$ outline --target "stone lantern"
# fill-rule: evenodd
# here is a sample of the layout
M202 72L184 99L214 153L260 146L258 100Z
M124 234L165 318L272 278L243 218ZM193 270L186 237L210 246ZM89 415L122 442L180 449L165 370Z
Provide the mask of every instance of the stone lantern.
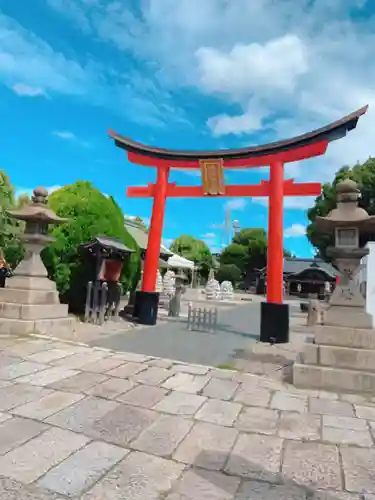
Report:
M361 235L375 232L375 216L369 216L366 211L358 206L358 201L360 197L360 193L356 183L352 180L347 179L337 184L337 207L330 212L326 217L316 217L316 227L318 232L334 234L334 246L327 249L327 254L332 257L341 273L341 278L332 295L325 319L325 325L342 325L360 328L372 328L372 317L365 312L365 301L354 279L355 274L359 267L361 259L370 251L365 248L360 248L360 239Z
M12 277L6 281L6 287L0 290L0 332L9 334L26 334L35 333L51 335L58 327L70 325L70 320L68 316L68 306L60 304L56 284L47 278L47 272L39 254L45 246L53 242L54 238L48 235L48 225L65 223L67 219L58 217L47 205L47 199L48 193L46 189L39 187L34 190L30 203L19 209L8 211L9 216L26 223L24 232L20 237L25 247L25 257L16 268Z
M365 301L354 279L355 274L360 264L360 260L369 252L360 246L361 235L375 232L375 218L357 205L360 194L355 182L347 179L337 185L337 206L325 217L317 217L316 222L318 231L333 234L335 245L328 249L328 253L333 257L342 275L331 297L323 325L315 325L313 339L308 339L300 356L293 368L293 382L298 387L350 392L375 394L375 332L373 328L373 317L365 312Z

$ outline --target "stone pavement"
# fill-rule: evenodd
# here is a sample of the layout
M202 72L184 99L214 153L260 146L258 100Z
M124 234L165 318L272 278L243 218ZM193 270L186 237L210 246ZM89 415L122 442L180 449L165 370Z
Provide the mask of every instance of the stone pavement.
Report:
M329 500L375 500L375 397L367 400L360 396L297 390L280 382L262 377L127 353L121 353L43 338L12 338L2 336L0 342L0 500L60 500L67 498L90 500L294 500L302 499Z

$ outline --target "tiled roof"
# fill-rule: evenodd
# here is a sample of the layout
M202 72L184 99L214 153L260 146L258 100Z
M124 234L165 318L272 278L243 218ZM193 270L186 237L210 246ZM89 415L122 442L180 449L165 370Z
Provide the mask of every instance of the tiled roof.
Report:
M125 218L125 227L131 235L135 240L141 250L146 250L148 242L148 233L146 229L145 229L137 222L127 218ZM171 256L174 254L162 244L160 250L160 255L165 256Z

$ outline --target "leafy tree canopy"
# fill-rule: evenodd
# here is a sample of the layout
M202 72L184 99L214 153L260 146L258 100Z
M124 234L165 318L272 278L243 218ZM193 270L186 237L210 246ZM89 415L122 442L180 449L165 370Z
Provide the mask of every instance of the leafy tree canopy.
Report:
M207 278L209 271L213 265L213 260L211 252L207 244L203 241L190 235L181 235L173 241L170 247L171 251L184 257L194 262L200 269L201 274Z
M262 268L266 266L267 260L267 245L268 247L267 234L263 228L246 228L236 233L231 244L226 247L222 252L220 256L220 261L221 265L234 265L239 268L243 276L250 270ZM291 251L284 249L284 257L291 257Z
M231 264L237 266L243 275L245 274L248 269L257 268L261 268L266 265L267 253L267 235L263 228L245 228L235 234L231 244L222 251L220 258L220 263L223 265L227 265Z
M11 218L7 215L7 210L17 208L14 190L6 173L2 170L0 170L0 250L4 255L7 262L14 268L20 260L23 252L22 245L18 237L20 232L21 226L15 219Z
M336 205L336 187L339 182L347 178L350 178L357 182L361 193L360 206L364 208L370 215L375 215L375 158L370 158L362 164L358 164L353 167L344 166L336 173L332 183L327 183L323 185L321 195L316 198L314 205L307 213L310 223L307 229L307 236L312 245L317 248L319 256L325 259L329 258L326 253L327 247L333 244L333 236L321 233L317 231L315 221L317 216L326 216Z
M232 264L224 264L222 265L221 265L217 272L216 271L215 277L220 283L224 281L230 281L234 287L241 279L241 271L236 265Z
M124 226L124 216L120 208L112 197L106 197L89 182L78 181L74 184L63 187L53 192L49 198L49 206L61 217L68 218L68 222L50 229L56 241L44 250L42 256L51 278L55 280L60 294L64 295L72 288L78 276L85 279L84 266L79 250L80 245L89 241L96 236L103 235L116 238L132 249L137 250L124 265L121 280L124 288L131 288L139 270L140 263L139 250L134 240Z

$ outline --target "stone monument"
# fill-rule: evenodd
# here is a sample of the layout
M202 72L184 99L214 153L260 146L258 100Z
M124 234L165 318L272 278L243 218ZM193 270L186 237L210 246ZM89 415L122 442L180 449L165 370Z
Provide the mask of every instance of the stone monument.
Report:
M318 231L334 235L335 245L327 250L334 260L341 273L341 277L330 299L323 325L316 325L314 329L315 337L312 343L305 344L300 363L294 364L294 382L296 386L332 390L339 390L353 392L366 392L375 393L375 332L373 328L373 318L365 310L365 301L355 280L355 274L359 267L361 258L368 253L368 249L359 246L360 237L375 232L375 216L369 216L367 212L358 206L360 194L356 182L347 179L337 185L337 208L333 209L326 217L317 217L316 222Z
M213 269L211 269L209 274L208 279L205 290L207 300L216 300L220 298L220 286L219 282L215 279L215 277Z
M229 281L223 281L220 286L220 297L221 299L226 301L230 301L234 299L233 284Z
M53 242L54 238L48 235L48 224L60 224L68 220L58 217L47 205L48 192L43 187L39 187L34 190L30 203L18 210L8 211L9 216L26 223L24 232L20 237L24 243L25 251L25 257L16 268L12 277L7 280L5 288L0 288L0 332L4 334L26 335L31 334L44 334L53 335L58 329L72 327L72 320L68 316L68 306L59 302L59 298L55 283L48 279L46 270L39 254L45 246Z
M161 293L163 290L163 280L159 268L157 271L157 276L155 290L156 292Z
M163 278L163 291L166 296L171 297L174 295L175 289L175 275L174 271L170 270L168 270L165 274Z

